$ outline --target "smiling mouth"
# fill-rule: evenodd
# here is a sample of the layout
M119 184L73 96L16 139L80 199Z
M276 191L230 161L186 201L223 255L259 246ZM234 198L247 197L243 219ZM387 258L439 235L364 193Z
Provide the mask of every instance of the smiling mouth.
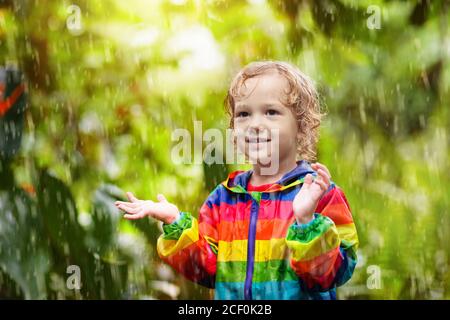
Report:
M246 143L266 143L271 141L271 139L270 138L256 137L246 137L245 140Z

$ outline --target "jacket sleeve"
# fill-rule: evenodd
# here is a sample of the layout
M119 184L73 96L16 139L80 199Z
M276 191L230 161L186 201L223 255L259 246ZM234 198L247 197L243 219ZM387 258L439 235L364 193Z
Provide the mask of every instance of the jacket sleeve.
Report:
M290 227L286 238L286 242L291 251L290 263L292 268L303 281L309 290L327 291L348 281L352 276L357 260L358 237L348 202L342 190L333 183L327 192L319 202L313 220L305 225L298 225L296 221Z
M213 205L213 199L215 195L216 188L201 207L198 220L187 212L182 212L179 218L172 223L163 225L163 234L158 238L157 245L158 254L160 258L189 280L210 288L214 288L216 271L217 249L218 240L217 231L217 226L218 208Z

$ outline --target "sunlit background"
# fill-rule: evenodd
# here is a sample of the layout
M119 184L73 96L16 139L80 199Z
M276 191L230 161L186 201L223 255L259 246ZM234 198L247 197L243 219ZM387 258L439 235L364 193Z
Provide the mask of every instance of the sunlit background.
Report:
M446 1L316 0L290 1L193 1L81 0L73 1L3 0L0 4L0 74L15 74L1 79L0 102L22 83L28 90L6 111L0 113L0 298L77 299L209 299L211 292L182 278L161 262L156 251L156 240L161 232L158 224L150 220L132 222L123 220L113 203L130 190L142 199L153 199L161 192L181 209L196 214L212 188L237 166L226 165L175 164L171 159L172 131L178 128L188 129L194 140L194 121L201 121L203 130L217 128L225 132L229 121L224 111L223 100L232 76L244 65L255 60L286 60L296 65L317 82L326 116L322 128L317 159L328 166L335 182L346 192L360 237L359 261L352 280L338 290L339 299L450 299L450 163L449 159L450 93L450 3ZM82 288L75 291L70 285L71 265L79 266Z

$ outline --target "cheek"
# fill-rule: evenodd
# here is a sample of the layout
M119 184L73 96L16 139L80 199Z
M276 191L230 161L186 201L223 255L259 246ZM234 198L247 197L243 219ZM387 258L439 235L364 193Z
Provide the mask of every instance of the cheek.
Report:
M285 120L287 121L284 121L282 126L280 126L280 141L287 141L285 140L291 141L295 141L297 140L298 130L297 123L293 117L288 117L290 118Z
M239 139L239 138L243 138L241 137L245 136L245 127L242 123L242 121L238 123L235 123L234 125L233 132L233 136Z
M232 134L233 143L242 151L244 149L245 145L245 130L242 125L243 124L236 124L235 122L234 128Z

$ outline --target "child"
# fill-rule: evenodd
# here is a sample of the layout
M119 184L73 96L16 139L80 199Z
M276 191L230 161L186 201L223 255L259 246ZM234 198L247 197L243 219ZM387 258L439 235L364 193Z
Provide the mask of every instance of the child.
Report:
M116 202L117 207L127 212L124 217L128 219L137 219L149 216L164 222L163 227L164 232L157 241L157 248L160 258L193 282L215 289L215 299L336 299L336 288L350 279L357 261L356 251L358 244L357 234L348 203L342 190L332 182L328 169L320 163L309 164L315 155L315 147L321 115L316 91L310 80L296 68L288 63L266 61L251 63L239 72L232 83L226 99L228 111L231 116L231 126L238 137L237 146L248 158L253 159L253 170L232 172L227 179L213 190L201 208L197 219L187 212L181 212L162 195L158 195L158 202L139 200L128 192L129 202ZM264 174L264 170L275 163L278 170L269 174ZM303 159L296 161L299 154Z

